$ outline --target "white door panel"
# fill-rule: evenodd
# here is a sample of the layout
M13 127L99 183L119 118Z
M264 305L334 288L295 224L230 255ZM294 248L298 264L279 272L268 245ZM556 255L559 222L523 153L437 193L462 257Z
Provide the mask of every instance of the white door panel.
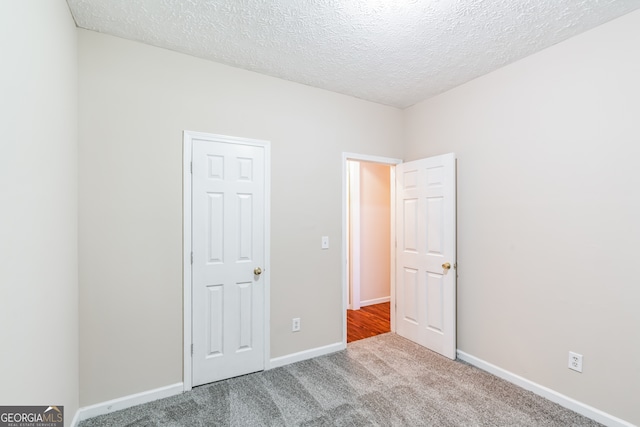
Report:
M397 333L452 359L456 358L456 323L455 224L455 156L450 154L400 164L396 167L397 249L397 276L396 327ZM452 268L448 271L444 266L448 262Z
M264 369L265 323L265 293L263 276L253 273L256 267L264 269L265 241L265 147L203 138L194 138L192 144L192 247L193 255L192 278L192 382L194 386Z

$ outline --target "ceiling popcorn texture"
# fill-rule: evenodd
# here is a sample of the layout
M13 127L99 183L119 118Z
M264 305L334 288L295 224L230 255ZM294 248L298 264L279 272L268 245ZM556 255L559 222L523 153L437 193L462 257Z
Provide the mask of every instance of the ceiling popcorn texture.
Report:
M149 44L272 76L400 108L407 107L634 10L640 8L640 0L256 0L66 0L79 27Z

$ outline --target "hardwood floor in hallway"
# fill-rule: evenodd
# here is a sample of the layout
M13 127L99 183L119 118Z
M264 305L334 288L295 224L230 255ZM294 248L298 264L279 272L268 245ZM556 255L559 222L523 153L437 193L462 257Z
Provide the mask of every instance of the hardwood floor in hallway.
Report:
M375 336L383 333L390 332L390 302L361 307L359 310L347 310L347 343L358 340Z

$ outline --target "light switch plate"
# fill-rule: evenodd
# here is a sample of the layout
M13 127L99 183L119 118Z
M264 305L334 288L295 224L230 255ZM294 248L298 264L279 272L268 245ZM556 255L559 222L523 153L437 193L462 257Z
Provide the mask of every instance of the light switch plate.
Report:
M324 249L328 249L329 247L329 237L327 236L322 236L322 241L321 248Z

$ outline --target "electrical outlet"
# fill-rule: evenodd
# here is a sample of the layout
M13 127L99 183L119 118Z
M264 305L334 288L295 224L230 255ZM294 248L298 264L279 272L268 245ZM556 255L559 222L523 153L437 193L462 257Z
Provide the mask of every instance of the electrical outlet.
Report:
M296 332L300 331L301 324L300 319L301 318L293 318L292 321L292 332Z
M582 372L583 360L583 355L576 353L572 352L569 352L569 358L568 365L569 369L571 369L578 372Z

